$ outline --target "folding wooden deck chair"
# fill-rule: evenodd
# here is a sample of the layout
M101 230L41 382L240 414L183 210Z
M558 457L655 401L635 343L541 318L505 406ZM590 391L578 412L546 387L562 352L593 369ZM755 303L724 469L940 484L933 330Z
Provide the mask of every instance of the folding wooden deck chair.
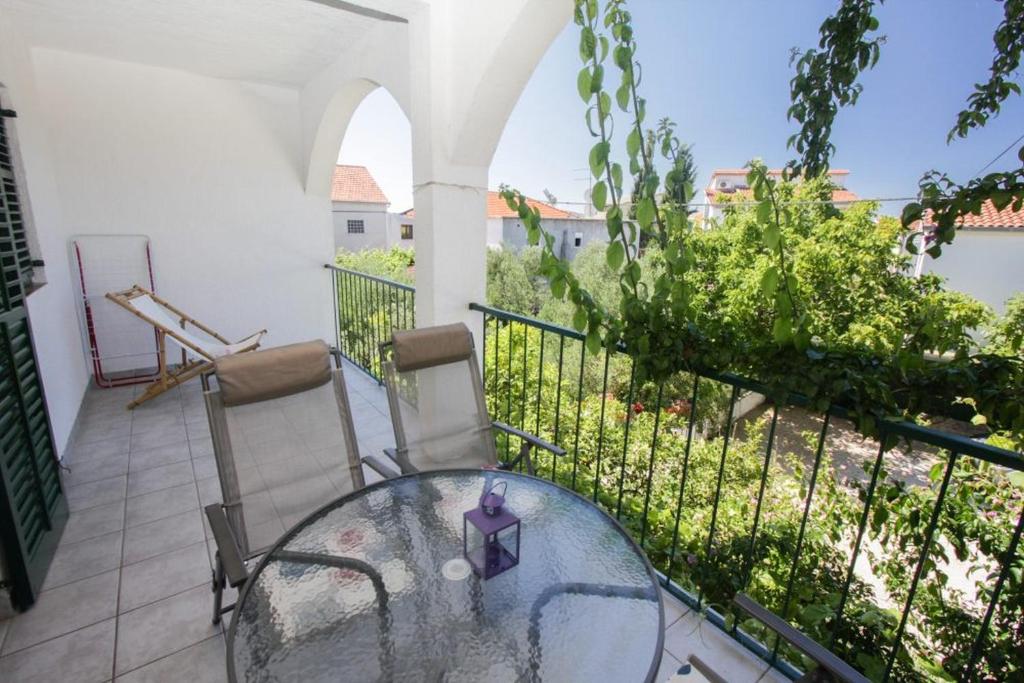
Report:
M157 337L158 377L143 393L128 404L126 408L131 409L198 375L211 367L212 362L217 358L253 350L259 347L261 339L267 330L261 330L234 344L210 328L197 321L148 290L138 285L127 290L107 293L106 297L154 327ZM166 342L168 337L182 348L182 362L172 370L168 364ZM200 336L186 329L187 324L200 331L205 336Z

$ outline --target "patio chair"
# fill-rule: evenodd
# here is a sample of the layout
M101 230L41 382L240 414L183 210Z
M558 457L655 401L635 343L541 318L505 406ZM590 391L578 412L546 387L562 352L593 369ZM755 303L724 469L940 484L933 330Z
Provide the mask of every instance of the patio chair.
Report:
M546 450L559 457L566 453L563 449L536 436L501 422L490 420L478 362L471 333L463 323L393 332L391 341L382 345L384 377L396 443L396 449L385 449L387 460L368 454L363 461L385 477L396 475L395 466L403 474L420 471L456 468L493 468L510 469L522 463L530 474L534 472L530 452L534 447ZM520 439L521 445L516 457L508 463L499 461L492 429Z
M745 594L736 593L733 602L739 610L761 622L800 652L814 662L814 666L797 680L802 682L829 683L839 682L846 683L869 683L869 679L860 673L833 653Z
M128 290L106 293L107 298L153 326L157 337L158 376L141 395L130 402L126 408L131 409L208 370L211 362L218 358L256 349L267 330L262 330L252 334L236 343L231 343L212 329L202 324L150 291L137 284ZM182 348L182 359L180 365L172 371L168 365L166 343L168 337ZM204 337L186 329L187 324L199 330Z
M217 547L213 577L214 606L213 623L233 606L222 607L222 595L227 584L237 589L248 579L246 562L266 552L285 532L318 508L365 485L340 357L320 340L219 358L213 362L213 371L202 376L204 392L223 502L204 507ZM211 374L216 376L217 388L211 387Z

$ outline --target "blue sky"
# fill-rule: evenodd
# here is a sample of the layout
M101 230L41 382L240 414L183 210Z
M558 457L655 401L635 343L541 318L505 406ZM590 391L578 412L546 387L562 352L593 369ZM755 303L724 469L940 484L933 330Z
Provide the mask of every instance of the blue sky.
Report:
M650 125L665 115L677 122L680 140L693 144L702 187L713 168L741 166L756 156L773 166L780 166L792 157L784 143L797 128L784 117L789 103L790 48L815 45L818 26L837 3L812 0L713 2L709 0L634 0L630 3L644 72L642 94L648 99ZM863 197L913 196L922 172L937 167L964 181L1024 132L1024 100L1015 97L989 125L966 140L945 144L946 136L974 83L985 79L992 57L991 35L1001 16L1001 4L991 0L890 0L877 12L887 41L878 66L863 77L864 91L856 106L841 113L832 137L838 151L832 166L851 170L848 187ZM580 202L587 187L586 159L592 140L583 121L585 106L576 93L575 80L579 65L576 26L567 25L537 68L509 120L491 165L490 186L507 183L540 198L545 187L563 202ZM409 125L389 94L379 90L368 97L356 113L340 152L341 161L368 165L397 211L412 205ZM1019 162L1011 151L989 170L1007 169ZM618 124L620 148L627 121L623 118ZM884 208L896 214L902 203Z

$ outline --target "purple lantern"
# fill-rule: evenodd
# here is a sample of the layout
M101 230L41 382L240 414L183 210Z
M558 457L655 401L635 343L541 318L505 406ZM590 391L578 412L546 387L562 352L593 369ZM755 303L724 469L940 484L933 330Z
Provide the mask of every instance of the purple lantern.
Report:
M504 496L494 492L499 485L505 486L503 492L507 493L507 482L499 481L484 490L477 507L464 513L464 554L476 574L485 580L493 577L517 565L519 560L521 523L518 517L503 507L505 500Z

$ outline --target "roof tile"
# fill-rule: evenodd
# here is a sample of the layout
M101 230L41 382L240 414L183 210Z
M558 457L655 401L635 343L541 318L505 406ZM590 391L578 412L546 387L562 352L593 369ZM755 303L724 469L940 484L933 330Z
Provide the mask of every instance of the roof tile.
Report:
M377 203L389 203L387 198L378 185L366 167L340 164L335 167L332 179L331 190L331 201L346 202Z
M974 229L1005 229L1024 230L1024 207L1018 211L1014 211L1011 204L1007 206L1001 211L997 210L990 200L983 203L979 215L969 214L956 221L959 228ZM930 226L934 225L930 209L925 215L925 223Z

